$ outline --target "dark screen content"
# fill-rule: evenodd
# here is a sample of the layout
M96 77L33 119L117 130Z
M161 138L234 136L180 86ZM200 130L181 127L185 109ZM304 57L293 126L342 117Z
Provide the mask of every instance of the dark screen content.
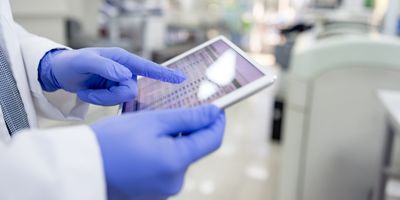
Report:
M147 78L140 79L138 83L139 93L137 99L130 102L124 103L123 112L128 112L146 110L167 109L185 107L191 107L209 103L229 93L262 77L263 73L260 71L222 40L217 41L167 66L168 67L181 70L186 76L186 80L180 84L170 84Z

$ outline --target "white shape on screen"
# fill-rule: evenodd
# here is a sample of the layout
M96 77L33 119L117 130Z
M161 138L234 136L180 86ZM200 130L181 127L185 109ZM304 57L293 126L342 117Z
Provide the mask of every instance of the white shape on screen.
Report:
M200 84L198 94L197 92L197 96L200 101L203 100L204 100L210 97L218 91L218 86L208 81L202 81Z
M228 50L222 54L206 71L206 76L210 81L205 80L200 83L199 90L197 95L199 100L205 100L210 97L214 94L218 92L218 85L225 86L229 84L234 80L236 73L236 53L232 50Z
M206 77L213 82L221 86L225 86L229 84L234 80L236 72L236 54L233 50L229 49L220 56L206 71Z

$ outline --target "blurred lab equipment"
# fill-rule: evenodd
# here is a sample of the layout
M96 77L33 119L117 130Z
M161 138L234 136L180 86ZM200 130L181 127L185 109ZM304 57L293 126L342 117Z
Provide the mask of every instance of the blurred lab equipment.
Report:
M285 114L283 111L286 105L286 100L287 70L290 71L292 50L298 41L298 36L305 32L312 31L316 32L316 37L319 38L341 35L356 34L364 34L372 31L377 26L370 24L371 11L362 8L362 4L358 1L349 2L349 0L340 1L340 0L318 0L314 1L310 1L308 7L300 10L295 18L280 24L279 28L281 33L281 41L275 46L274 51L276 62L280 65L283 70L282 77L281 76L282 83L276 99L275 105L274 124L272 132L272 139L275 141L279 141L283 136L281 125Z
M150 58L151 52L155 49L163 47L164 43L165 26L164 17L165 6L162 1L124 0L105 0L100 10L100 24L101 40L94 46L118 46L128 50L128 51L135 52L145 58Z
M394 161L393 157L395 153L396 138L400 132L400 91L380 90L378 94L379 99L385 111L386 128L384 133L383 149L381 161L379 170L377 173L379 174L379 178L376 182L376 186L374 192L374 200L379 200L383 199L392 200L396 200L400 199L400 168L396 167L393 162Z
M374 21L381 21L382 25L381 29L383 34L394 36L397 36L399 32L398 33L397 27L399 21L400 11L400 4L398 0L382 0L378 1L375 1L376 7L374 11Z
M400 44L398 40L381 36L354 34L331 34L326 37L318 37L318 32L310 32L300 37L294 48L288 76L288 81L284 127L283 160L280 194L282 200L332 200L343 199L362 200L371 199L380 163L384 128L384 119L383 112L376 97L377 89L399 89L400 72L398 56L400 49Z
M281 38L281 42L274 47L274 55L276 62L279 66L281 70L283 70L282 76L279 78L282 80L281 83L286 81L286 71L289 70L289 64L291 60L291 56L293 47L297 39L298 35L312 29L314 25L304 22L299 22L292 25L285 27L280 30ZM271 139L276 142L280 142L282 138L282 125L284 113L283 114L285 103L284 91L281 89L275 99L274 106L274 113L272 131L271 135ZM284 83L281 87L282 88L286 87Z
M276 60L277 63L281 66L283 70L287 70L289 66L290 60L291 51L296 40L298 35L313 28L313 25L305 23L297 23L295 24L284 28L280 30L281 34L283 38L284 42L275 46L274 52Z
M313 0L311 1L312 5L316 8L331 9L337 8L342 4L342 0Z

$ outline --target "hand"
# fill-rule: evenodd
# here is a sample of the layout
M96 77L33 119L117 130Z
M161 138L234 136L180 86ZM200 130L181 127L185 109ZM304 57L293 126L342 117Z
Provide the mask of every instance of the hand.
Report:
M190 164L212 152L218 148L222 141L225 124L225 114L215 106L209 105L194 108L144 112L124 115L107 119L91 126L95 133L102 153L103 161L107 184L109 191L113 191L128 197L148 199L153 199L166 198L179 192L182 186L185 173ZM177 136L182 132L183 136Z
M57 50L52 52L48 52L41 62L39 69L39 80L42 86L45 91L54 91L58 89L63 89L70 92L77 93L80 99L87 102L100 105L114 105L132 100L137 94L137 75L145 76L150 78L173 83L180 83L186 79L182 72L176 71L159 65L150 61L143 59L120 48L86 48L78 50Z

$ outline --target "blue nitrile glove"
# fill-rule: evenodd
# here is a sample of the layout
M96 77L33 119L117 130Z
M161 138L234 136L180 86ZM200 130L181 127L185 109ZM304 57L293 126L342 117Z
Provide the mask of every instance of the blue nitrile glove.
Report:
M95 133L101 150L108 189L109 194L112 193L122 194L123 199L133 198L136 199L164 199L179 192L182 186L185 173L190 164L212 152L220 146L223 136L225 124L225 117L224 112L212 105L201 106L201 107L133 113L110 118L96 123L91 126ZM183 136L178 136L181 132Z
M186 79L182 72L169 69L152 62L139 57L120 48L86 48L77 50L54 50L47 53L40 62L39 70L39 81L42 87L46 91L51 92L59 89L63 89L70 92L77 93L80 99L87 102L100 105L114 105L131 100L137 95L137 75L145 76L151 78L173 83L180 83Z

